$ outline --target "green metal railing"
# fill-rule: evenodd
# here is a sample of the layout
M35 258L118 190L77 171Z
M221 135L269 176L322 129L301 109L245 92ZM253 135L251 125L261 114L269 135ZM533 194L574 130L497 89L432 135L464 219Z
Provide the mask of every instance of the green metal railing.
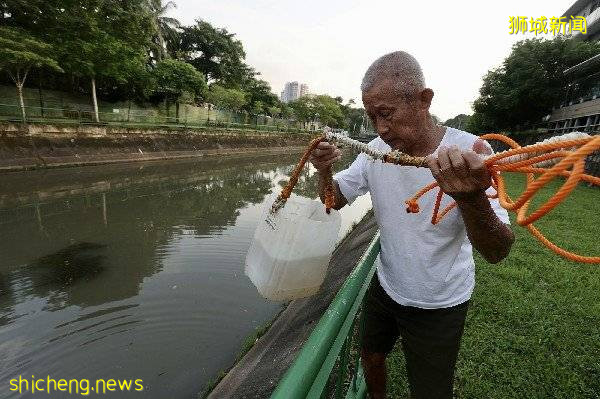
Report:
M363 299L375 271L375 260L380 250L379 233L377 233L364 254L326 311L301 349L295 361L282 378L273 394L271 399L341 398L345 395L345 399L362 398L366 397L366 385L359 357L358 336L362 330L359 322Z

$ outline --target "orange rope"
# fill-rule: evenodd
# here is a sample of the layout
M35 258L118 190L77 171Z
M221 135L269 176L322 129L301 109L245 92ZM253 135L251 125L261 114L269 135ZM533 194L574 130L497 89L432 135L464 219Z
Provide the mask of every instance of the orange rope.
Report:
M600 263L600 257L578 255L561 248L547 239L532 223L547 214L565 199L581 180L600 186L600 178L584 174L585 157L600 148L600 136L573 139L550 142L545 142L523 147L513 140L503 134L487 134L479 137L484 140L498 140L508 145L511 149L486 158L485 163L491 173L492 185L497 193L486 196L489 198L498 198L501 206L510 211L517 213L517 223L525 227L544 245L557 254L571 260L586 263ZM271 209L272 214L284 206L299 178L300 174L312 151L321 142L326 140L323 136L313 139L292 174L288 183L282 190ZM527 215L527 211L531 200L540 189L557 176L566 177L565 182L553 196L536 210ZM499 172L511 172L526 173L527 182L525 191L514 201L507 193L504 180ZM385 162L401 165L408 165L420 167L426 166L425 157L412 157L401 153L392 152L385 154L374 154L370 156L378 156ZM437 194L431 221L432 225L439 223L447 213L457 205L455 201L440 211L443 192L440 188ZM434 181L417 192L413 197L406 201L408 213L416 213L420 211L418 201L423 195L439 185ZM328 214L335 203L331 167L325 175L325 206ZM558 160L552 167L542 167L544 162ZM530 154L523 160L522 154ZM536 180L533 175L540 175Z
M285 203L290 196L293 189L297 183L300 175L313 150L317 147L320 142L325 141L325 137L317 137L311 141L308 147L301 158L299 162L291 173L290 179L277 198L271 208L271 212L274 213L286 204ZM325 180L325 203L326 211L329 215L331 209L335 204L335 197L333 188L332 171L330 166L326 171L324 178Z
M484 140L499 140L509 145L512 149L488 157L485 162L492 175L492 185L497 193L489 198L497 196L501 206L506 209L517 213L517 223L525 227L544 245L557 254L571 260L584 263L600 263L600 256L584 256L573 253L559 247L547 239L532 223L547 214L565 199L581 180L596 185L600 185L600 178L584 174L585 157L600 148L600 136L538 144L522 147L512 139L500 134L487 134L479 137ZM536 210L527 215L527 211L532 198L541 188L557 176L567 177L565 182L553 196ZM514 201L506 191L505 184L500 171L527 173L527 183L525 191ZM431 222L436 225L450 210L456 206L455 201L439 212L443 192L440 188L437 195ZM417 192L412 198L406 201L408 212L414 213L419 212L418 199L427 192L438 186L435 181ZM554 166L546 168L534 166L540 162L561 158ZM522 154L537 154L543 153L524 160L520 159L515 160L514 156ZM575 146L576 150L564 150ZM542 175L535 180L534 174Z

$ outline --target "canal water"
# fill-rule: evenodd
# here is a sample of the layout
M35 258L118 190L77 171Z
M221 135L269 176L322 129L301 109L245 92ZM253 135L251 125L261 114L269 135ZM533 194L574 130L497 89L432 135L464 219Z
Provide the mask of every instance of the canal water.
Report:
M33 397L77 397L63 393L20 394L11 390L10 379L27 379L87 379L91 390L99 379L142 380L143 393L135 392L136 384L127 392L106 392L109 396L121 398L196 398L219 373L233 364L246 338L275 317L284 305L261 298L243 271L245 255L269 193L281 189L299 155L259 155L112 165L0 174L0 398ZM343 224L340 237L371 208L368 196L360 199L342 213ZM297 194L316 197L316 177L313 170L306 168L297 186ZM352 156L346 156L337 168L348 166Z

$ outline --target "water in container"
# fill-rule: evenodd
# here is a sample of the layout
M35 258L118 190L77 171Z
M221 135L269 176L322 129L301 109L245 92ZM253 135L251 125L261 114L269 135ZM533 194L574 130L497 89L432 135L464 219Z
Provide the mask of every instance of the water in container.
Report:
M317 292L324 279L331 256L337 241L341 220L339 212L333 209L327 215L323 204L319 201L292 194L284 207L280 209L273 215L269 215L270 207L276 196L270 198L260 220L246 258L245 271L261 295L270 300L285 301L310 296Z

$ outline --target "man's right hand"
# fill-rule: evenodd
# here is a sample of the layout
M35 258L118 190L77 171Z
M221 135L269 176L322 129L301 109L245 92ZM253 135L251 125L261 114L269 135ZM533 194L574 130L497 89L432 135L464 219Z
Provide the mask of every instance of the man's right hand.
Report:
M310 157L310 161L316 169L320 172L324 172L327 168L340 159L342 154L335 144L332 144L328 142L320 142L316 148L312 151Z

